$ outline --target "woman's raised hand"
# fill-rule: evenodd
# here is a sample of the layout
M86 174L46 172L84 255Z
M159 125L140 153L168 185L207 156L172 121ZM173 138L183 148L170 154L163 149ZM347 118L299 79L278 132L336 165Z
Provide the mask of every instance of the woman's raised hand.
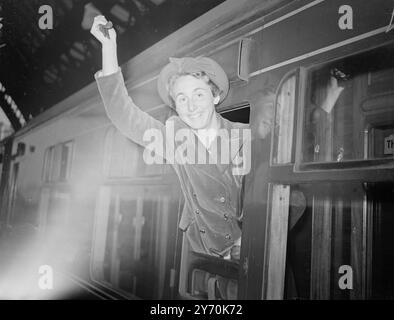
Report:
M107 19L102 15L99 15L94 18L93 24L90 31L93 36L103 45L101 46L105 46L109 45L114 46L116 45L116 33L114 28L106 29L108 37L99 29L101 29L108 23Z
M106 18L101 15L99 15L94 18L93 24L90 31L93 36L102 44L102 75L106 76L107 75L117 72L119 68L118 63L117 54L116 37L116 33L114 28L107 28L103 29L108 22Z

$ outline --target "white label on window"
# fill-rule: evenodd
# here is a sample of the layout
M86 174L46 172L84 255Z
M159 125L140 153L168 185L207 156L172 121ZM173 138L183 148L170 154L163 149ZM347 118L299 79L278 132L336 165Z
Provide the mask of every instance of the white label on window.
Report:
M389 135L391 136L385 137L384 142L384 154L394 154L394 135Z

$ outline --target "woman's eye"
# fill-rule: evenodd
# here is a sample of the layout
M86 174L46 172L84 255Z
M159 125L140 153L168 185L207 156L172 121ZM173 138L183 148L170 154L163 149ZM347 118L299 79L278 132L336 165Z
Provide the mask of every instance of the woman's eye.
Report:
M185 103L186 101L186 97L182 96L180 97L178 97L178 103Z

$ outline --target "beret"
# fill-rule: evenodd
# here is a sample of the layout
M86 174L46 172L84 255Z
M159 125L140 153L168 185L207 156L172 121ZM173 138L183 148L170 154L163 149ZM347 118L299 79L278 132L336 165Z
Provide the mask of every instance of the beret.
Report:
M191 57L186 57L182 58L169 58L170 62L162 70L159 75L157 84L158 86L158 92L161 98L167 105L172 106L168 91L168 81L173 75L185 73L187 74L204 71L209 78L221 91L219 103L223 101L227 95L229 90L229 80L224 70L218 63L211 59L206 57L193 58Z

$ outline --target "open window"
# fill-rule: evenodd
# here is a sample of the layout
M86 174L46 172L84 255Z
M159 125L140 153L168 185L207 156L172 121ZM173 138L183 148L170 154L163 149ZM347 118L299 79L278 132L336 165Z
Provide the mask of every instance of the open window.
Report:
M390 45L344 58L312 68L308 73L307 92L304 113L302 163L323 163L334 162L339 163L354 160L382 160L394 157L394 62L392 58L394 53L394 46Z

